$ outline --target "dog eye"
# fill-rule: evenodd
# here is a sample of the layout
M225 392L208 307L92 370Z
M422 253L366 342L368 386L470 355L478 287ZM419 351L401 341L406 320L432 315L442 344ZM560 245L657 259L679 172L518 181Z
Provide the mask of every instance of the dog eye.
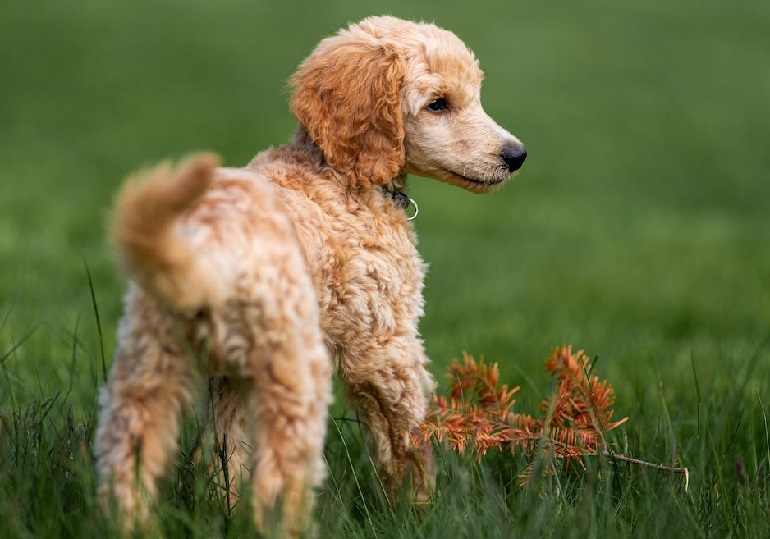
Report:
M428 111L435 112L442 112L449 109L449 104L445 98L438 98L428 103L426 107Z

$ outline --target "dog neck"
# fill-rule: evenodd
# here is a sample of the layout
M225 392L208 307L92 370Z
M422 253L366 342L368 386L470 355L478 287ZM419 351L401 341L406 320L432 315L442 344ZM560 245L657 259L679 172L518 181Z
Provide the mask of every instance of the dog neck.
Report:
M416 211L416 205L413 200L406 195L405 192L407 181L407 176L405 172L399 172L388 182L380 186L382 192L393 200L397 207L406 210L410 205L414 205ZM300 123L291 140L292 145L307 149L310 153L317 156L323 161L323 152L311 138L306 127Z
M291 139L291 145L304 148L308 150L310 154L320 155L322 161L325 161L322 150L317 146L311 138L305 126L301 123L297 125L297 129Z

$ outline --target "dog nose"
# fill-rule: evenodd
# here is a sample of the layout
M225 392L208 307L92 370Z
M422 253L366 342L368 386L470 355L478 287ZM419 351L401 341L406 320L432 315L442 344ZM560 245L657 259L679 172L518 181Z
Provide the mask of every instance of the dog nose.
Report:
M527 156L527 151L523 145L511 145L504 148L501 153L501 157L510 172L513 172L521 168Z

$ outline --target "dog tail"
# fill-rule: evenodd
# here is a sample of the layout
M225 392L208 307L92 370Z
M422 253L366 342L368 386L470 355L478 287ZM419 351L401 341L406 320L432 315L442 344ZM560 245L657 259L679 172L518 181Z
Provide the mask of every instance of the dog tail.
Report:
M187 159L174 169L167 162L131 177L124 185L115 200L111 221L110 236L118 251L121 264L128 275L153 295L172 308L181 309L198 308L208 303L214 295L212 273L213 268L206 268L206 256L195 255L189 236L179 225L182 217L196 206L213 182L219 158L212 154L198 154Z

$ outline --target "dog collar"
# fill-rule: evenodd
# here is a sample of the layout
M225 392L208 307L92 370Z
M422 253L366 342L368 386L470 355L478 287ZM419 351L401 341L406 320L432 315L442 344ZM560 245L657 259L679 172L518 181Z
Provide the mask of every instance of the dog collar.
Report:
M391 192L391 197L393 202L398 208L403 210L406 212L411 205L414 209L412 214L407 216L407 220L410 221L414 220L419 214L419 208L415 200L409 197L403 192L399 190Z
M382 187L383 194L391 198L394 205L398 208L407 212L407 220L410 221L414 220L419 214L419 208L415 200L408 196L403 190L405 186L405 175L400 175L395 177L392 181ZM411 205L414 209L410 216L407 211Z

